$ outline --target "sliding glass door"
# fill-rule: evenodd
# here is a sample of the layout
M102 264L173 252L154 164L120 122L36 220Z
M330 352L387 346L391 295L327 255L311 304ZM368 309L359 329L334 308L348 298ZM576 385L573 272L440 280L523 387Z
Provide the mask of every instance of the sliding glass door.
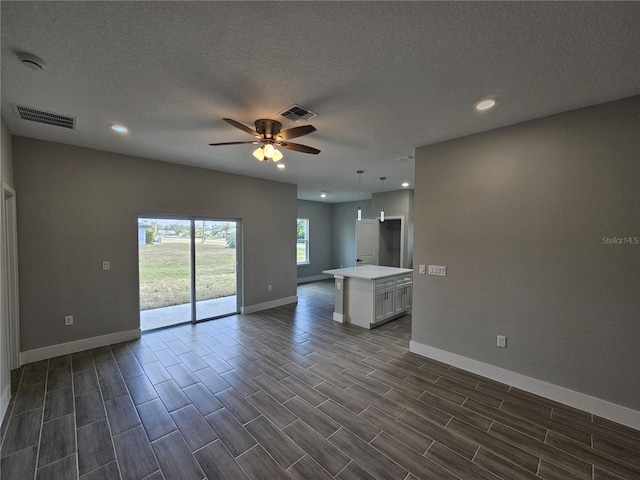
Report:
M201 320L237 312L236 245L236 236L237 222L204 220L195 220L195 291L196 295L195 310L195 320Z
M237 248L241 241L238 221L190 217L173 217L139 216L138 224L140 312L141 330L148 330L182 323L199 321L237 313L239 309L238 294L239 276Z

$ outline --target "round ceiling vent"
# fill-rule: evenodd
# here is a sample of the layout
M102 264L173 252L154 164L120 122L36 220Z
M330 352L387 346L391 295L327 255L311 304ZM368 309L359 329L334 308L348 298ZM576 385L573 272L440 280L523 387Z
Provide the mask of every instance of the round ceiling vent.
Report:
M19 53L18 58L21 63L27 67L36 70L43 70L46 65L45 61L38 57L34 55L26 53Z

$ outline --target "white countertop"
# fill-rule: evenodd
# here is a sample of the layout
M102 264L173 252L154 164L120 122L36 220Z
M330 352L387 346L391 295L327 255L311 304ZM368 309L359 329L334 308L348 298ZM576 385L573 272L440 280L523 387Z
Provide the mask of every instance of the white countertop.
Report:
M401 274L412 273L413 269L411 269L372 265L362 265L364 266L336 269L322 271L323 273L335 276L358 278L372 280Z

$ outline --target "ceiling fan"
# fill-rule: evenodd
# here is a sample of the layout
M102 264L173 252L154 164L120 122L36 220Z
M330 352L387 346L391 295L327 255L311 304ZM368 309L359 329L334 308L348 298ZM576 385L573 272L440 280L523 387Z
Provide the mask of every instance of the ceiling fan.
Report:
M275 147L280 147L303 153L314 154L320 153L320 150L304 145L287 141L287 140L305 135L316 131L316 128L311 125L305 125L281 131L282 124L278 121L269 119L259 119L255 121L255 130L229 118L223 118L223 120L241 130L255 137L256 140L249 141L214 143L208 145L212 146L229 145L250 144L261 145L252 154L260 161L264 160L277 162L283 158L282 153Z

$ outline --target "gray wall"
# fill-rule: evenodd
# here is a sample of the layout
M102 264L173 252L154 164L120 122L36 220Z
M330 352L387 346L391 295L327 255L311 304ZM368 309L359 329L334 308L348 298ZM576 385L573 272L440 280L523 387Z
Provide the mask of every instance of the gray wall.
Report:
M413 230L414 226L413 215L414 191L410 189L402 189L404 190L391 191L382 193L373 193L371 203L371 213L373 217L379 217L381 209L384 208L386 217L399 216L404 216L404 221L403 227L404 233L404 243L403 268L412 268L413 248Z
M12 136L6 125L4 119L1 119L1 166L0 177L2 181L11 187L13 187L14 181L13 169Z
M357 210L358 206L362 206L362 218L373 218L371 215L371 200L361 200L363 201L341 203L332 205L333 236L332 247L333 268L345 268L355 266L355 227Z
M640 97L633 97L418 149L416 153L414 264L447 265L447 277L414 275L413 340L632 408L640 409L640 374L640 321L640 246L625 244L603 245L603 237L640 237ZM496 334L508 335L508 349L496 348Z
M332 243L332 211L331 204L309 201L298 200L297 205L298 218L309 218L309 255L310 265L298 266L297 271L297 277L300 279L322 275L322 271L332 268L332 257L331 253Z
M1 300L0 305L3 309L0 313L0 396L4 393L6 388L10 385L9 332L9 320L5 314L4 306L6 301L4 281L6 283L5 272L5 262L4 255L0 255L0 267L2 282L0 289L0 294ZM0 185L4 183L13 188L13 168L12 137L5 123L4 119L0 119L1 142L0 149ZM0 221L0 252L4 252L4 221ZM5 412L6 405L0 405L0 413ZM1 213L0 219L4 219L4 212Z
M244 253L244 305L249 306L296 295L295 224L297 209L296 186L162 162L14 136L15 184L19 193L18 213L21 331L22 351L104 334L135 329L139 326L137 223L137 213L171 214L237 218L243 219ZM64 315L74 315L74 326L64 327ZM111 271L101 271L101 260L111 261ZM268 291L267 284L273 284L273 291Z

